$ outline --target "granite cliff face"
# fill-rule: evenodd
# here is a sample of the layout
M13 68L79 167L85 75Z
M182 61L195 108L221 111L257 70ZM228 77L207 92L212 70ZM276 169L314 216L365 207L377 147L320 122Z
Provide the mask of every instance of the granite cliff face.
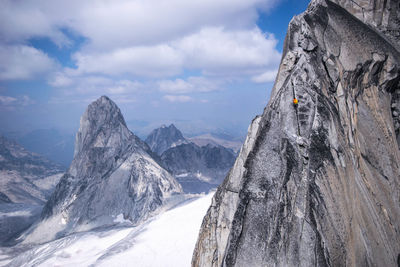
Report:
M134 224L143 221L164 204L167 198L176 193L181 193L181 187L175 179L152 158L150 148L129 130L119 109L109 98L103 96L91 104L81 118L80 127L76 137L74 159L67 173L62 177L53 194L43 209L41 221L28 234L24 242L43 242L57 238L72 232L88 230L96 227L111 225L119 221L128 220Z
M254 119L249 129L248 135L234 166L216 193L202 224L192 261L192 266L398 266L400 258L400 152L399 148L400 54L397 45L387 39L373 22L367 25L338 5L328 0L313 0L304 14L293 18L289 26L280 67L269 103L261 116ZM365 8L375 13L374 1L354 1L368 3ZM293 104L294 97L300 101L298 105Z
M353 15L357 17L358 19L371 26L379 32L386 36L391 42L399 48L400 44L400 2L397 0L333 0L332 2L336 3L340 5L347 10Z

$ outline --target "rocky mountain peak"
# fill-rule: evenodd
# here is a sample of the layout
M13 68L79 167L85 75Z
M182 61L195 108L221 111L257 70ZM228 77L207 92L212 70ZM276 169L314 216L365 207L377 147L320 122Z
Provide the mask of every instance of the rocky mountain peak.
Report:
M170 124L169 126L162 125L161 127L154 130L150 133L146 139L146 143L150 146L151 150L157 154L160 155L165 151L170 148L176 146L180 144L189 143L183 136L181 132L176 128L174 124Z
M75 155L86 148L91 146L98 147L118 147L122 146L127 142L131 135L131 134L127 127L120 110L115 103L106 96L103 96L90 104L81 118L80 127L76 136L75 150L74 155ZM92 138L96 136L96 139Z
M107 97L103 96L89 105L81 119L81 124L76 137L75 156L67 173L62 177L53 194L43 209L41 222L29 231L25 242L43 242L57 238L66 234L114 224L118 216L135 224L146 219L166 203L167 199L175 194L183 192L180 185L169 172L162 168L153 157L148 146L131 132L127 128L120 110L115 103Z

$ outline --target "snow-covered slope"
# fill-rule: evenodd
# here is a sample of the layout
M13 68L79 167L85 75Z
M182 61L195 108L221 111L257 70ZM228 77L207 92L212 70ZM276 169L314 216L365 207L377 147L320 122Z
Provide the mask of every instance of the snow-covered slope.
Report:
M127 227L111 228L107 230L78 233L35 247L18 255L12 250L0 249L0 266L8 265L21 267L26 266L88 266L92 265L99 266L126 266L157 267L162 266L185 267L189 266L202 219L210 204L213 193L197 198L192 198L177 207L157 216L145 224L135 227Z

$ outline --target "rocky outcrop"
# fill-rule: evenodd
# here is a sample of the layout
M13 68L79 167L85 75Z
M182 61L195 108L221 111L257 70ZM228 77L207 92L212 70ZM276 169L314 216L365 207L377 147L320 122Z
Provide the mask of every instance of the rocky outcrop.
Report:
M174 124L170 124L172 125L168 126L162 125L161 127L154 130L149 134L145 141L150 147L152 151L159 155L160 155L165 151L172 147L177 146L181 144L188 144L189 142L185 139L180 131L176 128Z
M269 103L262 116L255 119L249 129L248 137L231 171L217 191L202 224L192 261L192 266L398 266L400 254L400 159L398 121L400 78L400 54L396 47L373 28L366 25L340 6L327 0L316 0L311 2L306 12L292 19L289 26L280 67ZM293 104L294 97L299 100L298 106Z
M129 220L133 224L139 223L147 218L161 207L172 194L181 193L181 188L177 181L150 156L151 152L148 146L131 132L128 129L119 108L108 98L104 96L88 106L80 121L80 127L76 137L74 159L68 171L62 178L56 189L43 210L40 222L28 232L24 243L40 243L60 237L70 233L87 230L102 226L112 225L119 221Z
M0 136L0 202L7 202L42 205L47 201L64 171L63 167L37 154L30 152L15 142Z

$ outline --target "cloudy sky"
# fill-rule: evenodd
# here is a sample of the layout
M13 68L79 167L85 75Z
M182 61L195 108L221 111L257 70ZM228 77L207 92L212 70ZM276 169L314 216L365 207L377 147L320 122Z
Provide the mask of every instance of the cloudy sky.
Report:
M55 128L72 133L77 130L80 117L89 103L102 95L107 95L119 105L131 130L142 136L159 124L173 122L185 132L191 134L222 131L236 135L244 134L252 118L261 113L267 102L279 63L286 29L291 17L305 10L309 0L117 0L0 0L0 127L2 131L27 131L43 128Z

